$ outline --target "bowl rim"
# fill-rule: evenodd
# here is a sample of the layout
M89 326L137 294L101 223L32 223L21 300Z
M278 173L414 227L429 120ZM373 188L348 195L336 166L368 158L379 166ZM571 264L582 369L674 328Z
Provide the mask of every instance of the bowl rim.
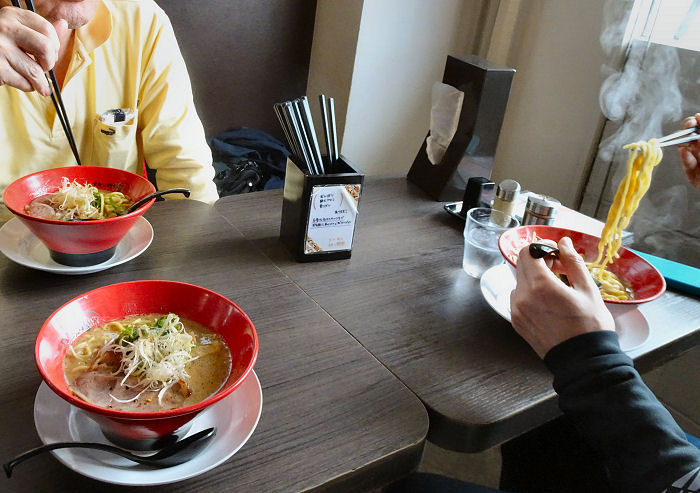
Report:
M73 169L77 168L84 169L90 169L111 170L119 173L123 173L135 176L149 184L152 189L149 193L157 191L156 187L149 180L143 176L133 172L116 168L105 166L60 166L62 167L49 168L31 173L18 178L9 184L3 192L3 203L13 214L27 220L56 225L67 225L81 227L102 224L139 216L143 214L155 201L155 198L151 199L136 210L124 215L108 218L83 221L66 221L36 217L28 214L22 210L22 212L8 205L6 198L7 191L16 183L20 181L36 175L59 169Z
M43 323L36 337L34 352L35 363L43 381L50 387L52 391L71 404L90 412L103 415L111 418L137 420L155 420L185 415L198 412L215 403L232 393L248 376L256 363L259 349L259 343L257 331L249 317L238 305L228 298L210 289L197 285L180 281L160 280L134 280L102 286L83 293L71 299L52 312ZM43 333L51 319L68 305L96 291L109 287L134 284L152 284L164 283L192 287L202 290L208 294L224 300L234 306L252 328L253 342L253 356L239 378L225 389L220 390L201 401L188 406L169 410L146 412L123 411L101 407L90 403L74 396L69 392L65 392L57 387L44 371L40 361L39 348ZM91 327L79 333L71 342L91 328ZM65 351L61 363L65 357Z
M660 297L666 292L667 286L666 280L656 267L631 249L624 246L620 246L619 251L628 254L638 261L644 264L656 273L661 282L661 288L654 294L641 299L619 300L603 300L606 304L625 305L636 305L652 301ZM499 236L498 244L500 252L506 261L515 269L516 265L509 256L505 254L502 242L502 238L506 237L510 231L521 229L540 229L546 231L556 231L571 232L600 241L600 237L592 234L571 228L561 226L549 225L521 225L506 231Z

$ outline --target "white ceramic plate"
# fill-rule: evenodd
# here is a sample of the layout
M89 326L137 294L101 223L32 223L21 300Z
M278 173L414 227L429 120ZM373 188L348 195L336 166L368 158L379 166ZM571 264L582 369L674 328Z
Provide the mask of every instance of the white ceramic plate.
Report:
M482 276L480 283L482 294L487 303L502 317L510 323L510 294L516 283L514 274L509 264L501 264L487 270ZM635 307L606 304L615 321L616 330L618 334L620 346L623 351L630 351L638 348L648 340L650 332L648 322L642 313Z
M98 450L80 449L61 449L50 452L62 463L79 474L98 480L114 484L140 486L172 483L194 477L212 469L227 460L245 444L257 426L262 411L262 390L256 374L252 371L247 379L231 394L195 417L189 435L210 427L217 427L217 433L208 446L197 456L188 462L168 468L156 469L134 463L121 457ZM109 443L102 434L98 425L81 410L69 404L54 393L43 381L35 398L34 413L35 425L39 436L43 443L73 441Z
M66 266L56 262L50 257L49 249L17 218L13 218L0 228L0 251L11 260L21 265L35 269L58 274L75 275L88 274L108 269L126 262L136 257L145 251L150 245L153 239L153 230L151 224L143 217L139 217L132 227L118 244L114 255L109 260L95 265L79 267Z

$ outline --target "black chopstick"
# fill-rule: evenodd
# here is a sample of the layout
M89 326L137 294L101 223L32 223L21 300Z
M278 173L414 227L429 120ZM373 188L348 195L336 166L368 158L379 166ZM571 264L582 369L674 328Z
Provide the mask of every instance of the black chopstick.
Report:
M75 141L63 102L58 83L52 68L47 77L47 82L49 82L52 93L51 94L51 99L71 148L78 165L82 165ZM25 0L26 6L29 11L36 13L36 11L32 0ZM21 8L19 0L12 0L13 7Z

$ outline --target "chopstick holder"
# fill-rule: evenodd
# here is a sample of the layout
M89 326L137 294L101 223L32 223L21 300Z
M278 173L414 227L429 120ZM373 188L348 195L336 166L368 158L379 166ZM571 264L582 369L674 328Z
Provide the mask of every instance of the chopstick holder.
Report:
M355 232L364 175L358 172L355 166L340 155L333 163L326 156L322 156L325 160L325 173L317 174L306 172L293 159L287 159L280 233L280 239L288 248L298 262L344 259L350 258Z

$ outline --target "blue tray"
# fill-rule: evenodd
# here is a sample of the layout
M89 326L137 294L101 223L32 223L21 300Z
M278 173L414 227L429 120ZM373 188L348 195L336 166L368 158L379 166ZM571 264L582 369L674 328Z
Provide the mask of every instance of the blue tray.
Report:
M656 267L666 280L667 286L673 289L689 293L696 296L700 296L700 269L645 253L634 250L631 250Z

